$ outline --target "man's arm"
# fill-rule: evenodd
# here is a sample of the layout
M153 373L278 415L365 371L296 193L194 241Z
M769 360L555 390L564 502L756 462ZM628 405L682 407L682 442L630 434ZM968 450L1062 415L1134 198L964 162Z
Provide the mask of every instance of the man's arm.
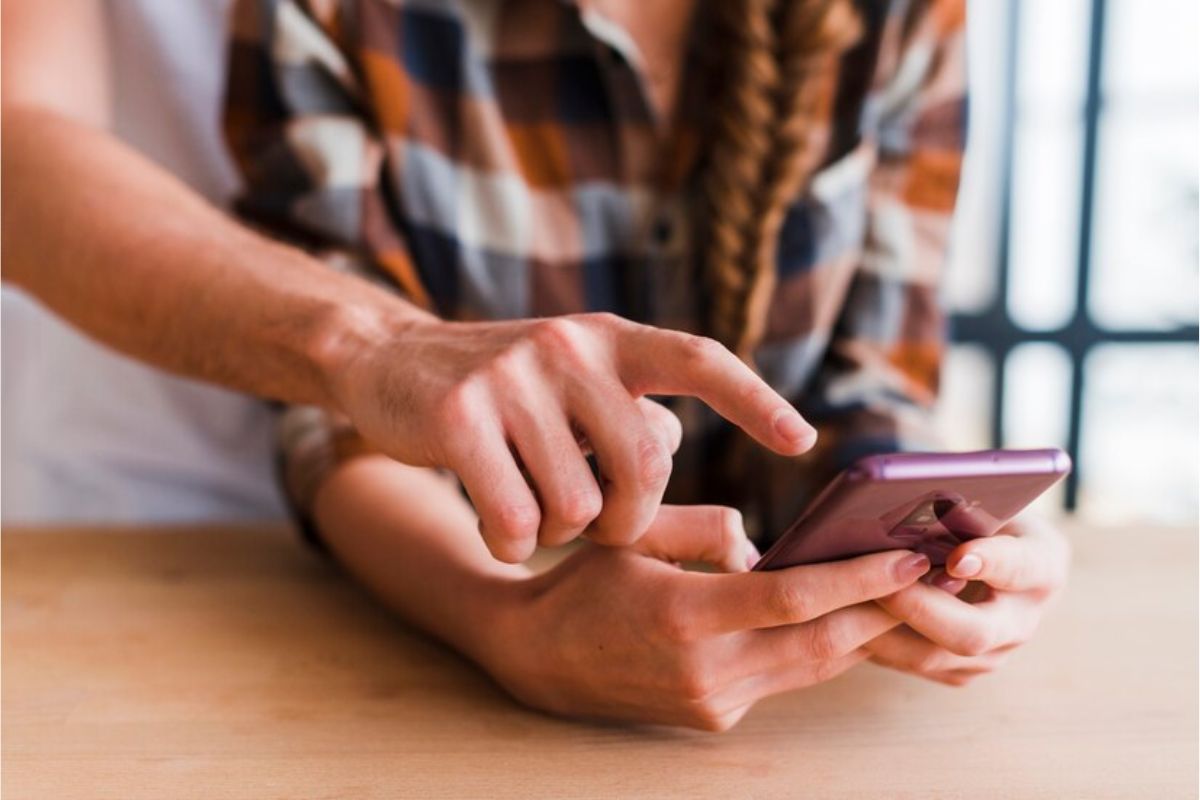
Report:
M275 243L230 220L168 174L117 141L101 128L106 107L100 9L95 2L58 4L11 0L3 5L3 256L7 277L87 334L134 357L171 371L288 402L319 405L341 414L376 448L406 463L449 467L459 475L481 515L484 536L497 558L523 560L538 542L564 542L587 528L597 540L618 544L639 538L653 518L671 470L662 411L642 399L643 394L696 394L769 447L793 455L811 447L813 431L789 404L717 343L596 314L564 320L469 324L445 323L363 280L328 269L298 249ZM345 60L315 26L285 49L290 54L312 44L337 67ZM283 107L294 134L314 129L328 116L297 107ZM579 430L586 436L606 477L600 488L576 442ZM233 80L248 108L276 108L270 97L255 104L255 80ZM289 4L263 4L288 18L291 33L307 12ZM337 153L343 138L317 138L305 158L320 161L322 143ZM248 44L263 59L280 51L265 39ZM281 120L264 120L260 136L270 143ZM347 117L343 122L373 136L364 118Z
M108 92L101 3L77 2L60 5L14 0L3 5L3 275L89 335L132 356L174 372L277 399L334 405L328 375L345 349L378 332L378 328L425 315L402 301L361 281L331 271L298 250L272 242L235 223L171 175L106 133Z

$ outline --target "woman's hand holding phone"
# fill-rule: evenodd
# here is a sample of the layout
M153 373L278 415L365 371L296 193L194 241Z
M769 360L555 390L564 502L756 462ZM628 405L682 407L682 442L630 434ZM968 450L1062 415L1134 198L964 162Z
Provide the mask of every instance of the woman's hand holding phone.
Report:
M971 582L957 596L943 589L920 582L878 601L879 605L904 624L886 632L864 646L874 662L943 683L960 686L997 668L1013 651L1031 638L1046 610L1066 583L1070 554L1069 544L1061 532L1047 521L1026 514L1011 522L993 536L969 541L956 548L946 561L948 578Z
M737 513L720 507L663 507L646 535L632 548L612 548L589 544L549 572L512 585L508 599L495 607L480 660L498 682L525 704L555 713L723 730L733 726L760 698L826 681L867 658L865 646L901 623L873 601L907 591L930 569L928 558L905 551L877 553L835 563L800 566L768 572L744 572L748 547ZM716 574L683 571L670 561L703 560L743 572Z

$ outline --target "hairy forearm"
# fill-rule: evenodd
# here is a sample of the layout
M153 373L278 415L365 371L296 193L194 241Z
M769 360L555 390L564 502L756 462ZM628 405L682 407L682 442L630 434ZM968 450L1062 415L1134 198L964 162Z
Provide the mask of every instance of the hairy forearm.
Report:
M229 219L172 176L101 131L34 106L6 105L3 116L3 278L26 289L52 310L95 339L139 359L177 373L276 399L336 406L330 387L340 363L362 343L394 334L424 314L402 300L353 277L337 273L298 250L271 241Z
M437 636L477 662L488 663L489 634L495 627L490 617L530 574L526 568L494 561L476 530L477 518L452 481L432 470L406 466L381 456L356 458L339 466L322 485L316 497L315 517L323 538L338 559L370 591L409 622Z

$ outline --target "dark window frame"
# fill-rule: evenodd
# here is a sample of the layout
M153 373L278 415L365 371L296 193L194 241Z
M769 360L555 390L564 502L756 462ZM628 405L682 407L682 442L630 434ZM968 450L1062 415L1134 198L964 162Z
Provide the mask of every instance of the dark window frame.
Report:
M1014 135L1017 122L1017 67L1019 55L1019 24L1023 0L1010 0L1005 59L1006 79L1003 114L1005 125L1001 146L1001 171L1000 236L996 290L990 303L978 313L952 315L951 324L953 342L978 346L990 354L992 374L992 415L990 436L993 448L1003 446L1005 428L1004 409L1006 364L1014 349L1028 343L1052 343L1067 353L1071 364L1071 377L1066 450L1077 466L1065 482L1064 506L1068 511L1077 509L1081 476L1079 456L1083 434L1082 417L1088 356L1095 347L1111 344L1149 344L1172 343L1197 344L1200 334L1197 325L1187 325L1167 330L1145 329L1114 329L1097 324L1087 308L1091 274L1100 127L1104 113L1103 72L1108 0L1092 0L1085 99L1083 110L1083 147L1074 314L1066 324L1053 330L1031 330L1017 324L1007 309L1010 280L1010 241L1012 225Z

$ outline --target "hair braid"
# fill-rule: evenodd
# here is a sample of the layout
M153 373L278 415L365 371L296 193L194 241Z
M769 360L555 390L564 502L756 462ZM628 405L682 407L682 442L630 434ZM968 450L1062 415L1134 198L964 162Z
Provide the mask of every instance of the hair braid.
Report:
M777 239L788 205L793 202L824 151L825 118L833 95L834 61L858 34L857 19L847 0L723 0L717 4L714 21L721 40L721 90L712 112L702 193L701 220L706 237L704 272L709 291L708 331L748 361L763 335L774 286Z

